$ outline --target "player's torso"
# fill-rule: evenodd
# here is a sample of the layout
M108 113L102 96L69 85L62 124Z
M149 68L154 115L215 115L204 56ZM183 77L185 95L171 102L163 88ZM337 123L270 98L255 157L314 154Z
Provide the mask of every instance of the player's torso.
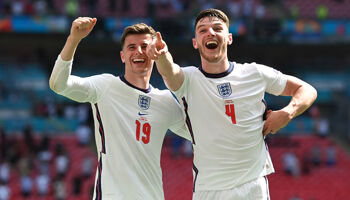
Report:
M134 144L140 144L143 148L148 150L151 154L156 151L160 150L164 135L167 130L170 123L170 118L168 117L170 113L169 106L166 101L168 99L162 97L159 93L155 93L152 91L148 93L143 92L130 87L119 81L119 87L112 87L108 90L108 94L104 95L97 103L100 114L102 119L104 127L106 136L111 140L116 139L125 139ZM117 144L115 140L113 144ZM152 90L156 90L153 87Z
M216 78L206 77L202 72L198 70L192 73L186 94L186 100L188 104L188 112L191 122L195 144L193 145L194 151L194 163L198 170L198 175L196 185L199 190L228 188L246 181L243 175L248 179L258 175L250 172L258 168L262 169L265 162L266 156L265 148L262 134L263 123L263 116L266 106L263 101L265 89L265 86L258 73L241 73L240 66L236 65L232 72L222 77ZM247 175L248 171L251 177Z
M96 116L98 111L103 126L104 138L101 137L99 120L95 120L95 132L97 147L101 149L105 148L105 153L102 154L103 167L105 174L101 179L107 194L109 191L114 200L117 197L121 199L144 199L149 194L153 194L152 198L159 198L162 193L160 162L160 156L163 140L170 123L169 112L169 105L166 98L164 98L164 93L155 92L153 87L149 93L143 92L126 85L118 79L114 86L110 87L108 91L96 104L92 106ZM113 196L133 193L133 197Z
M239 65L232 72L221 78L213 78L207 77L198 70L190 80L189 88L187 94L188 110L195 136L197 142L212 143L211 139L221 140L221 136L225 140L229 138L242 144L251 141L249 133L256 133L262 127L263 123L262 117L266 107L265 103L263 102L265 89L264 84L257 73L243 74L239 72ZM196 138L196 134L207 133L208 127L213 134L205 137L200 137ZM200 113L200 117L195 117ZM253 137L262 137L257 135Z

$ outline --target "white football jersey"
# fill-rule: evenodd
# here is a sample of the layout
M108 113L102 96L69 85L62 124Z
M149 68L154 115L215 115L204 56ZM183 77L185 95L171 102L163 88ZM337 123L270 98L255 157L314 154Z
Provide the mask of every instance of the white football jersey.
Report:
M163 140L168 128L183 137L190 139L190 136L185 125L183 112L180 106L172 95L169 90L159 90L150 86L147 90L137 88L129 83L123 76L117 77L110 74L103 74L84 78L69 75L66 88L58 92L58 93L77 101L82 102L90 102L92 106L95 126L95 137L98 154L98 168L96 174L95 190L93 199L116 200L114 199L127 200L164 199L162 180L162 173L160 163L160 158ZM71 62L64 61L59 57L56 62L52 76L56 80L64 80L65 75L72 64Z
M263 117L266 107L264 100L263 101L265 92L277 95L281 94L286 85L287 77L280 72L272 68L254 63L248 64L242 64L231 62L228 70L220 74L211 74L204 72L201 68L191 67L182 68L184 72L185 77L184 81L179 90L174 93L183 105L187 117L186 121L190 131L192 138L194 157L193 173L194 177L194 191L217 190L224 190L229 189L274 172L274 170L269 153L265 144L262 131L264 123Z

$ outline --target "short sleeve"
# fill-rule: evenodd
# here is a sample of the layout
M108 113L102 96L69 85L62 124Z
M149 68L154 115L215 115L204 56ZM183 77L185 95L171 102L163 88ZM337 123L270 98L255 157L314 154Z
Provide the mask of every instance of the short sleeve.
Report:
M173 91L176 96L179 100L183 97L186 96L187 90L188 86L189 88L190 81L191 71L192 71L194 67L186 67L182 68L182 69L184 73L184 81L181 86L177 91Z
M280 95L283 91L286 85L287 81L287 76L279 71L275 69L264 65L256 64L257 65L257 69L265 82L266 82L266 92L267 92L274 95Z

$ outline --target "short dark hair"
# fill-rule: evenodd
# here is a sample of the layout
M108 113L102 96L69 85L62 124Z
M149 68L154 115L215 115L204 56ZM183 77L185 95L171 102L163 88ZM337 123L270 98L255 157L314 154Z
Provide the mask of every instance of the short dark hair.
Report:
M154 38L156 37L156 33L154 29L150 26L144 23L139 23L137 24L136 24L126 27L123 32L121 39L121 48L123 49L124 44L125 40L125 39L128 35L137 34L149 34Z
M207 17L216 17L220 19L229 27L229 19L226 14L222 11L218 9L211 8L202 11L197 15L194 26L194 29L196 29L196 26L197 24L202 18Z

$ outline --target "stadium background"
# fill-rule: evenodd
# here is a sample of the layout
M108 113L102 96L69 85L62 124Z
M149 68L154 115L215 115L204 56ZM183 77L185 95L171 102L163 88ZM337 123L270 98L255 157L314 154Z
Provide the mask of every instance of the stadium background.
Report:
M54 62L65 42L72 20L78 16L91 16L99 18L97 24L90 36L83 40L78 48L74 61L73 74L82 76L86 76L107 72L117 75L123 74L123 66L119 57L120 45L119 41L123 28L136 22L146 22L162 33L164 39L168 44L176 62L182 65L199 65L199 55L192 47L193 21L196 14L203 9L213 7L223 9L230 17L231 22L230 31L234 36L234 43L229 48L229 59L238 62L255 62L272 66L284 73L294 75L312 84L318 91L318 98L312 107L275 135L270 135L267 140L276 171L275 174L269 176L271 198L275 200L343 200L350 199L350 159L349 155L350 139L350 20L350 2L346 0L224 0L217 1L209 0L64 0L0 0L0 199L89 199L92 191L96 166L96 153L92 128L90 104L78 104L55 94L49 90L48 81ZM169 133L164 141L162 157L163 177L166 200L191 199L192 177L191 171L192 165L191 145ZM266 100L271 109L277 109L285 105L289 99L267 95ZM165 88L162 80L155 69L150 83L159 88Z

